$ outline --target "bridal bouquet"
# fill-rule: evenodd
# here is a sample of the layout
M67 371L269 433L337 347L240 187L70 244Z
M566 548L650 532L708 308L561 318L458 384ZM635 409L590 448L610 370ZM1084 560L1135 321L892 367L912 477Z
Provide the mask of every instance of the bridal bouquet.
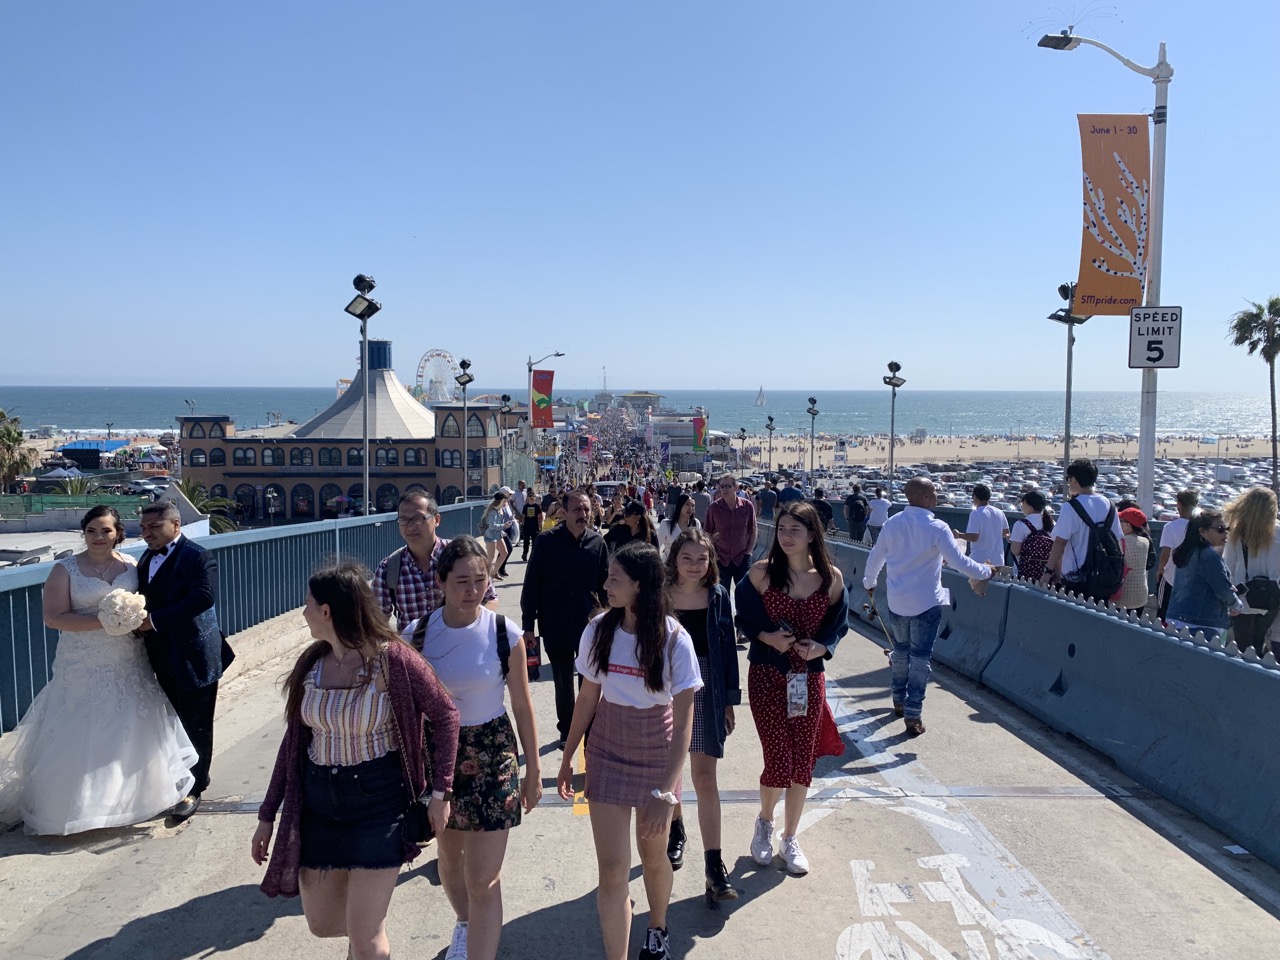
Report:
M113 636L124 636L131 633L140 627L147 615L144 597L140 594L121 589L114 589L99 602L98 618L107 634Z

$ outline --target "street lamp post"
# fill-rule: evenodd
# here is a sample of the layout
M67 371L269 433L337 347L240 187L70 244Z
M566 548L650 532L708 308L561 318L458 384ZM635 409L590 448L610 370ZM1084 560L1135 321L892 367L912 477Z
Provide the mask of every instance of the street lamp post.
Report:
M1057 291L1060 297L1068 303L1067 307L1060 308L1049 315L1049 319L1065 324L1067 329L1066 378L1065 392L1063 484L1065 489L1065 472L1071 461L1071 426L1073 347L1075 340L1073 328L1087 321L1091 317L1074 315L1074 298L1077 284L1070 282L1058 285Z
M768 470L772 473L772 456L773 434L776 429L773 415L768 415L765 428L768 433L769 440L768 445Z
M748 435L745 427L740 427L738 438L740 442L739 459L739 471L742 470L745 459L745 442Z
M905 384L905 379L897 375L902 367L899 363L890 361L887 366L890 375L882 378L884 384L891 387L891 431L888 464L889 478L889 499L892 504L894 491L893 487L895 478L894 469L894 456L896 441L896 390Z
M528 402L530 433L531 443L533 439L533 399L532 376L535 365L541 363L547 359L563 357L565 354L558 350L535 361L530 354L528 357L527 368Z
M269 525L274 527L274 519L277 508L278 493L273 489L268 489L265 494L267 502L267 508L269 516Z
M462 373L454 378L462 390L463 401L462 446L462 486L463 503L467 502L469 494L468 434L469 430L468 415L467 388L476 378L468 372L472 362L464 358L459 363Z
M1165 42L1159 43L1158 60L1154 67L1140 66L1099 41L1064 32L1060 34L1043 36L1037 45L1059 50L1072 50L1082 44L1098 47L1118 60L1132 71L1151 79L1156 88L1153 116L1154 134L1152 150L1150 236L1145 306L1159 306L1161 291L1163 210L1165 179L1168 100L1168 90L1174 71L1167 59ZM1139 443L1138 486L1138 505L1152 516L1154 488L1154 466L1156 445L1157 370L1147 366L1142 373Z
M810 459L809 468L809 481L812 486L813 482L813 476L815 467L814 462L814 456L816 429L816 417L821 412L816 408L817 401L816 397L808 397L809 406L805 412L811 417Z
M505 471L505 449L507 441L507 437L504 423L500 422L499 426L500 440L500 473L499 486L506 484ZM511 401L512 397L508 394L501 394L502 405L499 412L504 417L512 412Z
M362 513L367 516L372 512L371 505L369 455L369 431L368 402L370 389L368 359L368 320L381 309L381 304L368 297L377 284L372 277L360 273L351 281L357 294L345 308L345 312L361 321L361 365L363 437L362 462L363 466Z
M107 438L108 440L112 439L112 434L113 422L106 422L107 434Z

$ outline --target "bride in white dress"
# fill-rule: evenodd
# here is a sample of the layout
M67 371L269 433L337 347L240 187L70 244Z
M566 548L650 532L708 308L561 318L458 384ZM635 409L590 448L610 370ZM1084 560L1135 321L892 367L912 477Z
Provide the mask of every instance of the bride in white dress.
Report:
M96 617L100 600L116 588L137 591L136 561L115 551L125 534L116 510L100 505L90 510L81 523L87 550L56 563L45 584L43 606L44 622L60 631L51 680L37 696L15 730L0 739L0 824L25 823L26 833L59 835L136 823L159 816L187 795L194 781L189 769L198 755L155 678L142 640L133 635L109 636Z

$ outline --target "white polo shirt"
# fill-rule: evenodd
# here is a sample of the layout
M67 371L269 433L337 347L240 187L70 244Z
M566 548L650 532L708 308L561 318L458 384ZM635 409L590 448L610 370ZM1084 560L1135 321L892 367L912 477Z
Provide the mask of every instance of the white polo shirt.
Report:
M879 537L868 558L863 581L865 589L874 589L881 568L887 566L887 600L889 608L894 614L906 617L917 616L932 608L950 602L950 592L941 586L941 570L943 561L964 575L974 579L987 579L991 574L990 568L971 559L962 552L948 525L923 507L908 505L904 510L888 519L883 526Z
M1003 513L988 503L979 507L975 507L969 516L966 532L979 534L979 539L969 544L969 555L978 562L987 562L997 566L1004 564L1004 535L1009 529L1008 521Z

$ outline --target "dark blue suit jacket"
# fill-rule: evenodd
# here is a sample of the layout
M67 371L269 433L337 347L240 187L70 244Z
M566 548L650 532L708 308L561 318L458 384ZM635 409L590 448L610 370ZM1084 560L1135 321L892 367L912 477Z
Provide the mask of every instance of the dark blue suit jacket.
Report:
M154 552L145 551L138 563L139 591L146 599L148 612L155 630L145 633L148 656L158 676L171 676L179 689L198 689L217 681L234 656L219 627L216 614L218 594L218 568L213 554L183 536L174 541L171 554L160 567L153 582L148 575Z

